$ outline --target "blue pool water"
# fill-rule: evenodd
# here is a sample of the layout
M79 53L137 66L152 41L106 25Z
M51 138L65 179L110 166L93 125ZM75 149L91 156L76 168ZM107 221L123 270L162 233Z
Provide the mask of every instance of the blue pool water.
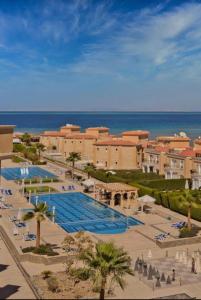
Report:
M46 202L50 209L55 205L55 222L68 232L88 231L101 234L110 234L121 233L127 230L127 228L138 225L143 223L134 218L130 217L127 218L126 216L110 208L105 205L100 203L88 196L82 193L57 193L53 194L38 195L38 202ZM35 196L32 196L31 202L34 203L36 202Z
M39 167L28 167L28 174L21 174L21 168L17 167L15 168L3 168L1 171L1 175L7 180L14 180L27 179L31 179L35 177L46 178L56 178L57 176L50 172L43 169Z

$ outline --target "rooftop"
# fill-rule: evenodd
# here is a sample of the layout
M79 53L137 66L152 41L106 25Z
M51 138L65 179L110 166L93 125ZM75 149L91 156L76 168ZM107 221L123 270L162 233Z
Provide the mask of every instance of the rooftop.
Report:
M75 134L71 134L65 135L65 139L96 139L94 135L90 135L85 133L79 133Z
M135 187L132 187L132 186L122 183L118 182L114 182L112 183L104 183L96 184L96 187L107 190L107 191L114 192L131 191L135 191L139 189Z
M41 135L41 136L45 136L58 137L65 137L66 135L66 133L62 133L58 131L46 131L42 134Z
M107 131L110 129L106 127L100 127L102 126L98 127L90 127L86 129L88 130L92 130L97 131L95 130L103 131Z
M156 140L159 141L189 141L190 139L189 137L175 136L160 136L156 137Z
M95 145L100 146L136 146L136 143L130 141L126 141L121 139L113 139L109 140L101 141L95 143Z
M122 133L122 135L127 136L140 136L149 135L149 131L137 130L133 130L131 131L126 131Z

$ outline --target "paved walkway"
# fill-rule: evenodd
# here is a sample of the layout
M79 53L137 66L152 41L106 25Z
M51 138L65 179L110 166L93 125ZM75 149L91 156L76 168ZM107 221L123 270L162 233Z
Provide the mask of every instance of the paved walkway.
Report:
M1 289L7 286L7 287L4 292L2 289L0 292L0 299L3 299L8 292L9 295L9 290L15 290L15 286L17 291L5 298L12 299L35 299L35 297L31 289L20 271L17 265L10 254L7 248L2 240L0 240L0 252L1 254L0 263L8 267L4 270L0 272L0 287Z

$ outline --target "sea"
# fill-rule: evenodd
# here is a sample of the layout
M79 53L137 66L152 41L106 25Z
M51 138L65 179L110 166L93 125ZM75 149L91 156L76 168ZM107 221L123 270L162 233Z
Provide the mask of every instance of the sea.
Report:
M110 133L119 134L123 131L130 130L136 130L138 129L151 131L150 132L151 139L158 135L170 135L181 132L185 132L189 137L193 138L201 136L201 112L0 112L0 124L3 125L7 124L16 125L15 131L18 132L41 133L45 130L57 130L62 126L66 124L75 124L81 126L81 131L88 127L103 126L110 127Z

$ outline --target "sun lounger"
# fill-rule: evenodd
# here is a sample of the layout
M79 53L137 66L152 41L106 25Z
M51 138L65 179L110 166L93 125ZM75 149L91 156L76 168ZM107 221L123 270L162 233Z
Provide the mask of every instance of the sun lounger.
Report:
M182 221L180 222L178 222L171 225L171 227L173 227L179 229L185 226L186 223Z
M24 241L32 241L36 239L36 235L34 234L25 234L27 235L23 235Z
M26 227L26 224L23 222L15 222L15 225L20 228L22 227Z

